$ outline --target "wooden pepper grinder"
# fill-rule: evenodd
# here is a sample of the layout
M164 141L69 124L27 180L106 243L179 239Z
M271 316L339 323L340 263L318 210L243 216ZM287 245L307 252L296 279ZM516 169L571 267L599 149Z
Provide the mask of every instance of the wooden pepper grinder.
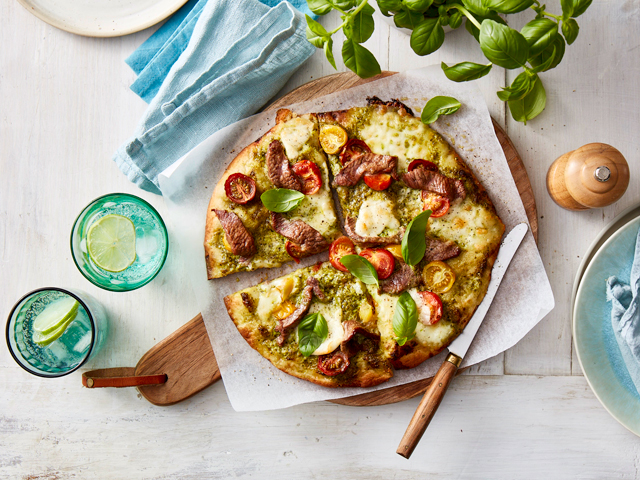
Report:
M599 143L590 143L559 157L550 167L547 176L547 189L552 199L560 206L569 210L584 210L592 208L601 208L616 202L626 191L629 181L629 170L627 162L621 153L610 145Z

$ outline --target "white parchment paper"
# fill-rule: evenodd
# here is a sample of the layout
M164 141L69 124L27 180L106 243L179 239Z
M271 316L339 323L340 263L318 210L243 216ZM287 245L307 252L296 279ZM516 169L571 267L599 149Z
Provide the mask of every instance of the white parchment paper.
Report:
M281 268L236 274L211 281L207 280L203 244L206 212L212 191L224 170L242 148L258 138L275 124L275 112L270 111L253 116L229 126L211 136L160 176L160 186L168 206L172 233L191 279L231 404L236 411L277 409L308 402L345 397L402 384L432 376L440 366L444 353L411 370L396 371L390 382L368 389L355 388L337 389L322 387L290 376L278 370L246 343L227 314L222 298L228 294L328 258L327 253L306 259L299 265L291 263ZM458 84L447 80L439 67L429 67L396 75L311 101L289 106L296 113L328 111L366 105L366 96L376 95L384 100L398 98L419 113L428 99L440 95L454 96L463 104L455 115L442 117L432 126L451 143L485 186L508 232L518 223L527 222L527 217L505 157L493 129L490 116L482 95L473 84ZM554 307L553 294L531 232L529 232L509 267L491 307L464 361L463 366L472 365L499 354L514 345Z

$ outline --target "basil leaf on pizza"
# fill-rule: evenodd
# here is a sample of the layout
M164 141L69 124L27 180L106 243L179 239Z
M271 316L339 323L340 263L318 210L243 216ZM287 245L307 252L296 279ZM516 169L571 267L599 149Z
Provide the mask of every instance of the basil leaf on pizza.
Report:
M366 284L372 284L379 287L379 281L377 273L374 266L365 258L358 255L346 255L340 258L340 262L357 278Z
M406 264L412 266L418 264L424 256L426 251L426 229L431 212L431 210L426 210L414 218L409 224L402 240L401 249L403 258Z
M299 205L302 200L304 199L305 195L299 191L282 188L277 188L275 189L268 190L261 195L261 200L264 206L270 211L278 213L282 213L290 211Z
M415 302L409 293L406 291L401 294L396 303L392 324L394 333L396 336L395 341L401 346L414 337L418 319L418 314L417 307Z
M327 322L321 313L314 313L313 314L307 315L300 323L298 327L298 341L299 349L303 356L308 357L322 344L329 334Z

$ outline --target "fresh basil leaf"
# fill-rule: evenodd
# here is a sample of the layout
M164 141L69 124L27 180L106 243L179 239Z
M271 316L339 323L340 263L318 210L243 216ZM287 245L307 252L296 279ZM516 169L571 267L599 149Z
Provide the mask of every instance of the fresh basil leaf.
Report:
M309 16L305 15L307 22L306 33L306 37L309 42L318 48L323 48L325 41L325 39L329 36L326 30L321 24L314 20Z
M498 14L494 13L490 13L489 15L485 16L477 16L476 18L478 22L482 23L484 20L489 19L501 24L506 25L505 20L501 18ZM470 34L479 42L479 35L480 31L472 22L468 21L465 23L465 27Z
M427 11L432 4L434 0L404 0L403 3L406 8L412 11L423 13Z
M372 13L366 13L364 9L357 14L344 26L343 30L346 37L357 43L363 43L371 37L375 27Z
M534 88L535 82L538 79L537 75L531 75L525 71L520 74L515 78L510 87L506 87L501 91L497 92L497 96L503 101L519 100L528 94Z
M328 326L326 321L322 314L318 313L313 313L304 317L297 327L298 333L298 343L299 349L303 356L308 357L324 342L328 335Z
M566 44L564 38L558 34L552 44L550 45L538 55L529 59L529 63L533 66L536 72L546 71L554 68L559 64L562 59L565 52ZM544 68L549 62L549 58L552 58L550 65Z
M449 15L447 14L443 15L440 15L438 18L439 22L442 27L448 26L449 24Z
M402 0L377 0L378 6L382 12L398 12L403 9Z
M377 273L372 264L365 258L358 255L346 255L340 258L340 262L349 270L349 272L364 283L379 286L379 281Z
M478 15L485 16L490 14L490 9L486 7L485 2L487 0L462 0L463 5L472 13Z
M532 6L534 2L533 0L483 0L483 5L487 8L503 14L508 14L517 13L525 10Z
M573 10L572 17L576 18L583 14L591 4L593 0L576 0L578 1L574 1L574 5Z
M557 47L553 46L552 56L551 54L544 63L540 64L532 69L529 70L533 73L537 73L545 71L550 68L554 61L555 60L556 48ZM531 58L529 61L530 61L531 64Z
M337 69L332 49L333 45L333 41L330 37L324 44L324 49L325 55L327 59L333 68L337 70Z
M398 13L394 16L394 22L397 27L401 28L405 28L413 30L424 18L420 13L405 10Z
M402 239L401 248L403 258L406 264L413 266L419 263L425 255L426 249L426 241L425 237L428 220L431 214L431 210L425 210L418 215L410 222Z
M346 39L343 44L342 53L344 64L361 78L368 78L381 73L380 65L369 50L350 39Z
M518 31L489 19L482 21L479 38L481 48L486 57L492 62L507 69L512 69L524 66L528 57L528 45L526 39Z
M563 14L563 18L567 18L566 19L570 18L573 14L575 0L560 0L562 10Z
M449 18L449 25L452 29L456 29L459 28L462 23L462 13L458 11L455 11Z
M418 319L417 305L409 293L406 291L401 294L396 303L392 324L396 342L401 346L414 337Z
M337 8L343 11L345 11L350 10L350 9L355 7L359 2L356 0L330 0L333 5Z
M525 38L529 47L529 55L534 56L540 53L555 40L558 33L558 24L550 19L544 18L539 19L535 19L528 23L522 28L521 33Z
M442 115L448 115L454 113L461 107L461 103L456 98L445 96L436 96L429 100L422 111L421 119L424 124L429 124L434 122Z
M567 44L571 45L577 38L579 31L579 27L577 22L573 19L569 19L567 20L563 20L562 25L562 32L566 40Z
M448 79L453 81L462 82L473 80L480 78L488 74L492 68L492 64L484 65L471 62L462 62L450 67L443 62L440 65Z
M416 54L423 56L432 53L440 48L444 41L445 35L444 30L440 24L438 18L426 18L413 29L410 40L410 45Z
M526 126L526 122L534 118L544 110L546 103L546 93L541 81L537 76L533 89L526 96L521 99L507 102L512 116L516 121L523 122Z
M327 0L307 0L307 4L310 10L315 14L321 16L326 14L330 12L333 8L332 4Z
M305 196L303 193L293 190L280 188L278 189L273 189L265 191L260 197L263 204L269 211L280 213L287 212L295 208L303 200Z

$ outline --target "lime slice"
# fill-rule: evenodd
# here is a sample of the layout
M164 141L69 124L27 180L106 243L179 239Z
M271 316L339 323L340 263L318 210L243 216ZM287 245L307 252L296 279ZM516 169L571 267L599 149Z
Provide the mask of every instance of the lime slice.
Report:
M75 318L79 307L79 302L68 295L49 304L41 313L37 315L34 321L33 326L34 331L40 334L47 335L56 330L70 318Z
M94 263L104 270L111 272L119 272L124 270L134 263L136 258L135 235L135 228L133 222L125 216L114 214L110 214L101 218L91 225L87 235L87 249L90 257Z
M77 308L75 313L62 323L58 328L47 334L42 334L36 331L34 331L32 338L34 342L43 347L48 345L63 335L66 330L76 317L77 315Z

